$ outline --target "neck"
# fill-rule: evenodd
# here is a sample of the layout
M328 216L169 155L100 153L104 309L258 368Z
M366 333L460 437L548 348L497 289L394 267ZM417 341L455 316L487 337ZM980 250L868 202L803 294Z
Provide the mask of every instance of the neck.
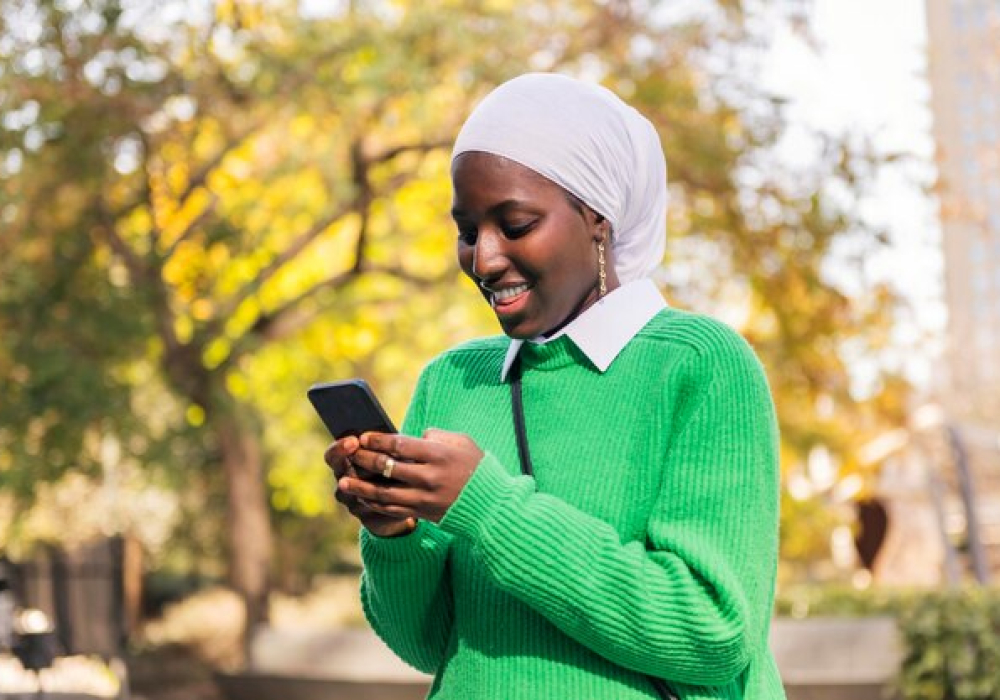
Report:
M542 334L541 337L547 339L553 336L578 317L597 302L601 297L598 286L595 285L580 301L568 315L565 319L551 329ZM610 270L606 278L607 291L609 293L621 286L616 274Z

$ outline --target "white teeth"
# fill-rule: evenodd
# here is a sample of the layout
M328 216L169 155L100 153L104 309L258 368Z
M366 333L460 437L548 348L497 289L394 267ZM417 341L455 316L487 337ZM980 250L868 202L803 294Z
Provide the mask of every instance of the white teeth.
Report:
M496 301L503 301L512 298L528 290L528 285L526 284L516 286L494 291L493 295Z

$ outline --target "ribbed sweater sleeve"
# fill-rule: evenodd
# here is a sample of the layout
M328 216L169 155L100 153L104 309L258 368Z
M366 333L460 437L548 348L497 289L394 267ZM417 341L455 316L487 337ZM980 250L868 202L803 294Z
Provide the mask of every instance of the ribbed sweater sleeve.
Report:
M447 567L451 537L433 523L420 521L416 530L407 536L381 539L362 528L360 535L360 546L364 569L361 579L361 603L367 619L376 633L402 659L420 671L433 674L441 664L450 638L453 614L453 602ZM401 431L407 435L420 436L426 427L427 377L425 372L418 383Z
M532 479L514 476L493 455L488 453L440 525L443 532L469 539L496 585L537 611L570 637L614 663L679 685L718 686L737 681L764 644L776 555L778 470L774 411L760 365L744 341L731 332L719 332L685 360L683 403L662 456L663 481L647 527L647 540L624 543L611 525L556 498L536 491Z

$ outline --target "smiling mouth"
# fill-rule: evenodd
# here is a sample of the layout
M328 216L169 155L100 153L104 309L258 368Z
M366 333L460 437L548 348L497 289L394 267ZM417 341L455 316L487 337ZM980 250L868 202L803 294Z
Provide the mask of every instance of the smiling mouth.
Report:
M514 304L521 299L524 294L531 288L527 283L495 290L489 290L491 303L495 309L510 306Z

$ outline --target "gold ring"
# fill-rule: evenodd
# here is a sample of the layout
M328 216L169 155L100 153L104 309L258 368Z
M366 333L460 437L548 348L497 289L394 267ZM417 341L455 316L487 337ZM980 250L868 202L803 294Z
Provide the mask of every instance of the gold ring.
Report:
M391 457L387 457L385 463L384 469L382 471L382 475L388 479L392 477L392 473L396 464L395 460Z

